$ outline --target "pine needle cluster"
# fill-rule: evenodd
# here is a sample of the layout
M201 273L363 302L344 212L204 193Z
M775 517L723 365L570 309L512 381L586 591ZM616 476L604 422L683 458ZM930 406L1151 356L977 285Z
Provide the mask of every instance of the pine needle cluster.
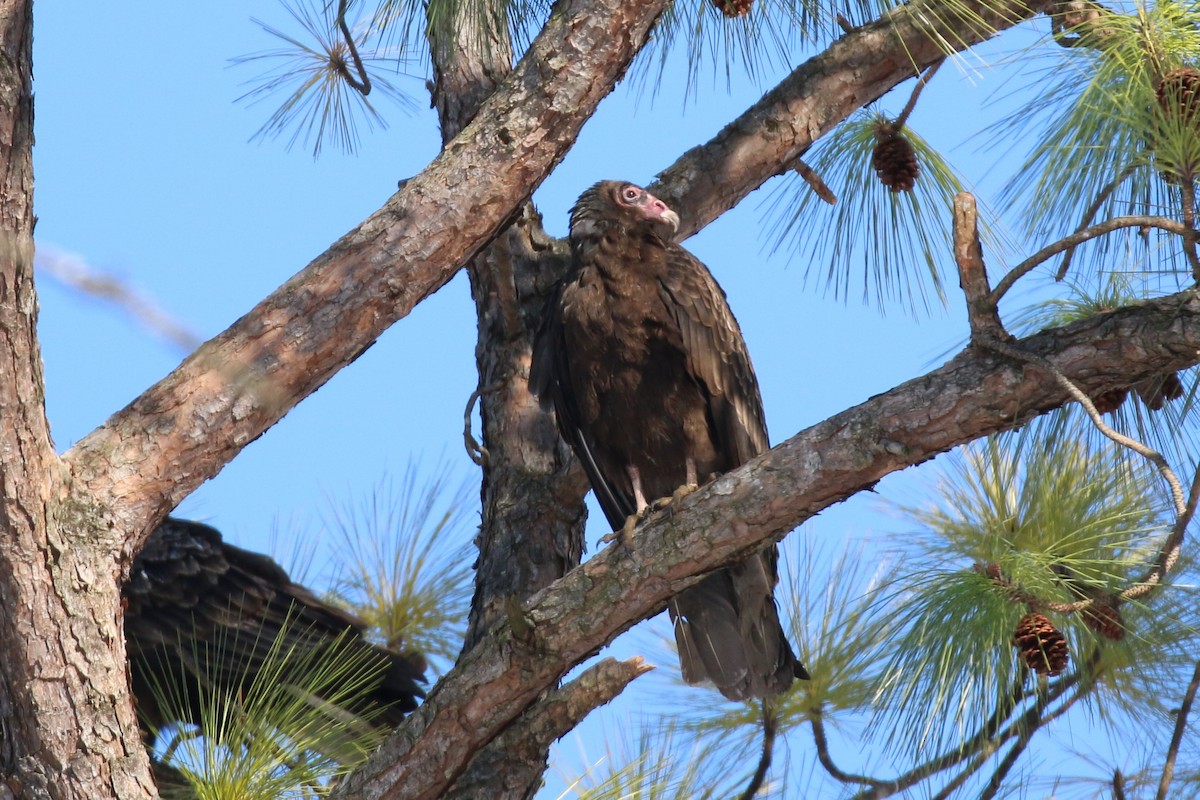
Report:
M198 703L200 724L152 730L161 745L157 758L180 782L163 790L164 796L208 800L278 800L319 796L338 778L363 761L382 741L386 730L371 724L371 710L358 717L347 714L340 708L359 706L379 680L380 663L338 641L321 650L299 650L285 644L304 639L288 632L297 622L287 621L275 641L259 644L268 653L257 673L240 680L234 675L224 687L194 686L191 676L153 668L146 673L157 677L153 689L167 718L188 719ZM243 645L219 638L195 656L198 661L217 663L230 660L224 651L235 652Z
M900 579L887 604L903 629L880 685L877 724L889 746L929 755L997 734L1003 721L1033 702L1056 712L1081 699L1094 709L1116 709L1135 718L1158 705L1168 682L1178 687L1179 669L1189 663L1200 632L1194 611L1179 613L1179 593L1188 590L1172 585L1142 601L1121 604L1122 639L1101 634L1086 613L1055 611L1083 599L1113 598L1147 570L1174 519L1155 473L1109 448L1091 449L1086 440L1062 430L1054 437L1022 433L994 437L951 458L931 506L902 509L919 527L908 560L923 566ZM1066 636L1071 666L1057 678L1035 680L1012 644L1018 621L1033 609L1042 613Z
M333 587L328 599L343 606L367 622L387 647L401 652L415 651L430 659L434 669L452 663L459 653L464 636L473 578L472 536L466 535L473 506L466 500L470 490L466 484L451 486L448 469L435 470L429 479L419 480L417 469L409 468L396 486L386 481L361 502L349 502L334 508L329 524L338 542Z
M774 210L771 234L777 250L789 249L800 262L808 264L806 277L820 280L836 298L844 300L855 294L882 309L896 303L913 313L928 312L932 304L945 305L946 276L953 273L951 199L964 185L941 155L906 125L898 134L914 151L920 172L912 191L893 192L879 182L873 161L881 115L864 111L846 122L812 148L805 157L814 170L826 179L839 199L835 206L822 202L805 181L790 174L772 196ZM986 227L983 234L991 249L1003 250L995 236Z
M1165 76L1182 67L1195 65L1200 51L1200 9L1190 2L1163 1L1118 8L1098 18L1080 22L1067 32L1078 37L1084 46L1040 49L1029 63L1045 65L1029 74L1035 100L992 128L996 143L1022 138L1037 143L1005 191L1003 208L1022 218L1027 233L1036 240L1057 238L1098 218L1134 213L1178 216L1185 202L1183 194L1194 197L1195 168L1200 165L1200 138L1192 116L1160 102L1159 91ZM1089 264L1098 267L1123 249L1140 252L1153 270L1172 272L1184 268L1177 245L1168 246L1154 233L1139 241L1136 229L1123 234L1105 237L1085 248Z

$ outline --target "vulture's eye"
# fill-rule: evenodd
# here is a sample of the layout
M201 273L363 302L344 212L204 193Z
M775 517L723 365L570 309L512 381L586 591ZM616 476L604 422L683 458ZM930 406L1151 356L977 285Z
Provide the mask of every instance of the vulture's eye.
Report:
M629 186L622 190L622 198L628 202L632 202L638 199L639 195L639 190L635 187Z

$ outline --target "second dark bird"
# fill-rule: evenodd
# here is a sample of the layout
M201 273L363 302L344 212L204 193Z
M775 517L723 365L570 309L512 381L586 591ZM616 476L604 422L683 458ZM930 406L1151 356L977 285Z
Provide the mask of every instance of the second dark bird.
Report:
M620 181L603 181L585 191L572 209L570 224L571 270L554 295L535 343L530 385L544 405L554 405L559 431L581 460L603 511L615 531L650 502L740 466L769 447L759 389L742 334L719 285L700 261L672 240L679 223L677 214L640 186ZM772 546L742 562L716 571L669 603L684 679L690 683L712 682L729 699L775 696L788 688L795 677L808 677L781 628L773 593L777 580L777 548Z

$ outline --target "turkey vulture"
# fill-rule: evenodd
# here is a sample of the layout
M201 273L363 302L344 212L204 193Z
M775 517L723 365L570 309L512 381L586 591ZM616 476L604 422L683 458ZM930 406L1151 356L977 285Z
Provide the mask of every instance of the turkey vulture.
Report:
M423 698L424 662L418 654L402 654L371 644L365 637L366 623L353 615L318 599L311 591L292 582L286 572L271 558L225 544L218 530L196 522L167 518L150 536L144 549L135 558L130 578L123 590L126 640L131 667L132 686L140 716L154 728L173 722L200 724L202 687L221 691L250 684L272 648L286 653L315 654L334 646L348 649L379 665L379 684L362 699L365 706L329 709L342 720L372 710L368 724L394 726ZM186 709L164 708L154 688L175 685L185 676Z
M626 182L604 181L585 191L570 212L571 269L551 301L534 345L530 387L545 406L553 405L560 433L581 460L604 514L615 531L653 500L739 466L769 447L758 385L740 329L717 282L701 262L671 240L679 221L677 214L643 188ZM719 569L669 603L684 679L691 684L709 680L729 699L767 698L785 691L796 677L808 677L782 630L773 596L777 579L777 548L772 546L740 563Z

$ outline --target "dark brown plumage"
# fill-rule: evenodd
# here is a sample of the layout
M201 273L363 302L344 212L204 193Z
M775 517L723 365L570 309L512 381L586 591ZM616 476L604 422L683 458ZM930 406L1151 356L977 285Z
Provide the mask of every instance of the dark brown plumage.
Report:
M584 192L572 210L570 236L572 268L552 301L535 345L530 385L545 405L553 404L560 432L582 461L603 511L615 531L648 500L669 496L692 478L703 482L740 465L769 447L759 390L742 335L720 288L703 264L671 239L678 225L677 215L645 190L626 182L605 181ZM772 696L787 689L795 676L806 676L782 630L772 593L777 582L777 549L772 547L742 562L715 572L670 602L684 679L691 683L709 680L729 699Z
M132 685L141 717L155 727L171 722L199 723L201 685L221 689L249 684L283 629L287 638L283 649L309 653L329 647L343 636L342 645L378 662L382 673L379 684L365 699L375 709L372 724L395 726L423 698L424 662L419 655L397 653L370 643L365 637L366 624L359 618L320 600L309 590L292 582L286 572L270 558L225 544L216 529L199 523L169 518L154 531L133 564L132 574L124 589L126 642L131 665ZM187 720L159 706L153 686L175 685L180 675L186 676ZM360 707L340 709L358 715L366 709Z

